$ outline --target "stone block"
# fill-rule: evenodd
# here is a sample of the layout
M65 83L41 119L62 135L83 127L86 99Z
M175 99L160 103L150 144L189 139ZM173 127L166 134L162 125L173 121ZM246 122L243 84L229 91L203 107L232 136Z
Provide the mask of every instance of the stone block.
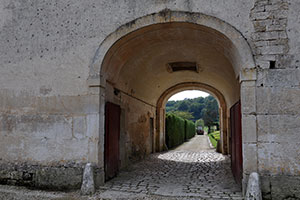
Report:
M73 136L78 139L84 139L86 137L87 129L86 117L84 116L74 116L73 119Z
M270 177L268 176L260 176L261 184L261 188L263 199L270 200L272 200L271 189Z
M300 53L299 55L293 55L288 54L284 55L277 55L276 58L277 64L277 68L285 68L298 69L300 67L300 63L298 58L300 57Z
M34 182L35 182L35 187L43 189L67 190L74 189L78 189L81 187L83 170L82 168L62 167L57 168L55 167L49 167L47 168L43 168L39 170L37 170Z
M287 36L287 35L285 31L270 31L266 32L257 32L252 34L252 38L254 41L267 40L271 40L283 38L283 39L288 37Z
M72 162L67 163L63 165L58 165L54 164L54 162L52 166L45 166L34 164L22 163L18 163L0 162L0 184L9 184L22 186L26 186L43 189L56 190L68 190L79 189L81 184L83 170L82 169L82 164L78 163L76 164Z
M298 69L277 69L275 70L258 70L257 75L257 80L256 85L258 86L277 87L296 87L300 86L300 70Z
M268 60L257 60L256 63L259 69L269 69L270 63L270 61ZM258 76L259 76L258 72L260 71L258 70L257 69L257 78L260 78Z
M288 10L289 5L287 4L289 3L282 1L278 1L280 2L276 2L275 5L273 1L273 4L265 5L265 10L268 11L283 10Z
M280 24L276 25L277 24L272 24L267 26L266 27L266 31L281 31L286 30L286 26L288 25L284 24Z
M258 171L257 170L257 144L255 144L243 143L243 172L246 173L250 174L250 173Z
M243 114L242 117L242 137L243 143L253 143L257 142L257 133L256 128L257 130L256 123L256 116L254 115L247 115Z
M257 114L288 114L293 115L300 114L300 109L299 111L300 103L300 89L296 88L283 87L259 87L256 89L257 95Z
M241 84L241 96L242 114L251 114L256 113L256 94L255 81L243 81Z
M105 181L105 173L103 168L100 168L96 167L98 168L95 167L94 173L95 187L98 188L103 185L104 185Z
M257 47L256 49L256 53L259 54L283 54L285 52L286 46L284 45L275 45L271 46L265 46Z
M258 142L258 166L259 174L266 175L287 175L292 176L300 174L300 164L299 162L300 152L298 149L299 143L294 142L284 143L266 143Z
M278 142L294 144L298 142L299 136L300 125L299 120L300 122L300 116L298 115L258 115L257 118L257 126L258 132L257 130L258 140L260 142L271 142L278 143Z
M247 81L252 81L256 80L257 76L256 78L256 69L254 68L247 68L243 69L240 73L240 82Z
M88 149L89 147L88 156L88 161L91 162L96 163L98 162L99 146L99 114L90 114L92 115L87 115L87 122L86 120L87 126L87 130L86 134L88 138Z
M267 12L252 12L250 16L251 19L254 20L264 20L269 18L271 14Z
M68 115L72 114L77 115L99 113L99 94L93 95L64 96L53 96L45 97L31 96L33 95L28 93L20 94L14 94L13 92L9 92L5 90L0 90L0 111L18 111L19 113L26 112L44 114L42 113L49 114L68 114Z
M261 176L263 199L271 200L294 199L300 199L300 177L298 176L287 176L281 175L279 176Z

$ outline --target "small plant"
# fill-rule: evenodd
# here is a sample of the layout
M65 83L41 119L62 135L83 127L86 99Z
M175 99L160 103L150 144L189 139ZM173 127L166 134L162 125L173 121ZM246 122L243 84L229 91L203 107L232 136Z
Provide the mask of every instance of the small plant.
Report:
M219 141L220 139L220 131L216 131L212 133L209 133L208 135L210 140L212 145L213 145L214 148L218 147L217 146L218 139Z

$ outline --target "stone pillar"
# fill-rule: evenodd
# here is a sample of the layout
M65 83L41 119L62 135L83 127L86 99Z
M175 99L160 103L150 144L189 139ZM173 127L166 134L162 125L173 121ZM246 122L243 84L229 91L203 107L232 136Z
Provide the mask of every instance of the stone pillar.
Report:
M258 172L257 141L257 128L256 105L256 73L255 69L246 69L242 71L240 78L241 80L241 104L242 126L242 140L243 150L242 148L243 154L243 190L245 191L247 183L247 178L251 172Z

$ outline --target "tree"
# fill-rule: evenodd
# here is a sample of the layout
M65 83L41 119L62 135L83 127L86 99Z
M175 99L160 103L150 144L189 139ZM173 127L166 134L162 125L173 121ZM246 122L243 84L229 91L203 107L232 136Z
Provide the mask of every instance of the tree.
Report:
M189 119L195 122L196 120L200 119L204 119L204 114L206 112L206 115L213 115L211 121L216 122L218 122L218 104L214 97L213 96L209 96L204 98L200 97L192 99L187 99L176 101L168 101L166 105L166 112L168 113L177 111L186 112L187 112L192 115L192 117L187 115L186 113L184 114L181 113L180 115L185 116L184 119ZM210 117L206 116L207 121L209 121L208 118ZM204 108L206 110L204 113Z
M179 111L188 111L189 109L189 105L187 101L188 100L184 100L180 102L178 108Z
M214 126L218 121L219 114L218 111L218 106L217 102L214 98L212 99L207 99L206 106L207 107L202 110L202 114L205 126L208 126L209 130L207 131L210 132L211 130L211 126Z
M191 113L182 111L172 111L167 113L170 114L168 113L173 114L184 119L189 120L193 119L193 115Z
M194 102L190 104L189 108L189 112L192 113L194 117L194 121L196 121L198 119L202 118L201 112L202 110L205 106L206 105L196 102Z

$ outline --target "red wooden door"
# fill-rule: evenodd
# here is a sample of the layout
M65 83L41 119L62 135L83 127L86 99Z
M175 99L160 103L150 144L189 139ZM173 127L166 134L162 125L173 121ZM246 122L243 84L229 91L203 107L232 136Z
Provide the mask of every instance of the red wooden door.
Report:
M107 102L105 108L105 180L108 180L116 176L119 170L119 150L120 128L120 106L109 102Z
M231 162L232 172L235 179L237 183L241 185L242 181L242 173L243 169L242 164L243 160L242 159L242 143L241 114L241 106L240 101L239 101L231 107L230 111L231 129Z

